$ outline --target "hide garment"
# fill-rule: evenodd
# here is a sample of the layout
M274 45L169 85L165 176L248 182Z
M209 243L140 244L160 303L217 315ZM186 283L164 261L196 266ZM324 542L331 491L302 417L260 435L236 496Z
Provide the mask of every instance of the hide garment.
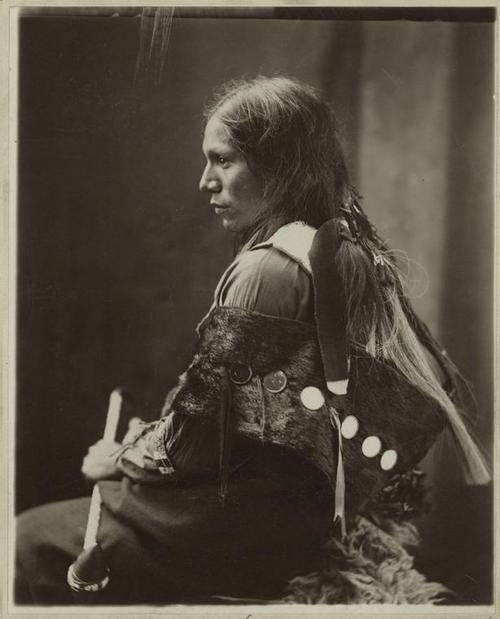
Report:
M339 438L333 418L336 412L342 423L354 415L360 426L352 438L342 440L348 506L352 513L383 487L394 474L408 471L422 459L446 423L437 405L401 378L396 370L359 351L351 352L348 397L334 395L326 388L318 342L314 325L252 313L240 309L219 307L212 310L202 325L196 354L190 366L183 376L171 401L169 413L192 415L218 423L225 388L231 391L231 433L240 437L282 447L320 470L333 488L335 481ZM387 470L383 468L388 451L395 451L397 460L394 466ZM307 395L311 386L319 396L318 407L308 402ZM379 439L380 447L372 456L367 446L378 441L366 441L370 437ZM160 426L156 431L157 452L163 451L162 434Z
M169 398L162 419L147 426L146 433L150 445L154 485L126 476L120 481L99 482L105 512L98 537L113 573L106 603L171 602L215 594L268 596L277 595L289 579L322 567L324 542L330 531L332 502L323 489L336 487L340 436L342 440L349 516L356 516L366 500L396 472L406 470L421 457L441 427L441 417L434 404L421 398L390 368L376 365L373 359L351 348L348 393L342 397L328 392L316 324L237 308L216 304L199 327L199 341L192 363ZM31 589L31 599L66 603L65 570L82 544L80 538L70 544L60 519L76 512L74 521L80 523L82 506L70 502L27 514L22 520L19 557ZM228 499L223 507L218 500L215 478L176 481L175 455L166 435L171 419L200 421L208 443L221 427L223 438L252 445L250 462L229 473ZM307 240L315 238L310 229L297 226L295 243L282 242L273 246L296 260L307 273ZM348 535L371 543L354 519ZM355 568L341 563L335 574L355 574ZM333 601L363 601L342 591ZM388 451L398 453L392 469L385 466ZM374 453L371 437L379 440L379 452ZM228 440L221 440L221 453L228 450ZM348 426L354 415L359 427Z
M218 306L230 266L217 288L214 305L200 325L198 346L191 365L181 378L164 411L166 415L188 415L223 425L221 410L229 397L231 403L227 428L230 435L280 447L319 470L333 490L336 486L340 452L345 473L346 503L349 515L353 515L388 482L394 474L407 472L421 460L445 425L445 418L437 403L405 380L395 367L352 345L348 347L349 359L347 395L337 395L328 389L317 324L264 315L242 309ZM297 262L305 272L311 273L310 250L317 232L313 229L298 222L281 228L269 241L253 248L273 247ZM164 427L169 423L164 419L154 433L154 452L161 467L167 455ZM340 289L332 287L330 305L339 303Z

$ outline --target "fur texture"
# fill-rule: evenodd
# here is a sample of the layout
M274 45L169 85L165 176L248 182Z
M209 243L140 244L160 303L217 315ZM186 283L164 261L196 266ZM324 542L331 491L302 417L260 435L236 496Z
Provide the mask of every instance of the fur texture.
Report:
M338 438L331 421L331 414L334 409L344 416L353 413L359 420L360 428L354 439L342 441L346 483L346 505L349 513L357 514L368 499L385 486L394 473L403 473L414 467L423 457L445 424L443 415L436 404L403 379L395 369L372 358L368 354L352 350L348 396L335 396L327 391L319 347L314 324L266 316L235 308L214 308L202 325L198 348L191 365L183 376L165 411L194 415L216 422L219 416L224 372L239 363L252 369L252 378L245 385L231 384L232 414L232 431L244 437L285 447L321 470L333 487L335 482L338 445ZM395 468L386 472L380 468L380 457L366 458L360 448L365 437L377 435L382 440L382 450L395 449L399 459ZM300 392L307 386L318 387L325 396L326 405L317 410L309 410L301 403ZM263 386L263 379L268 373L282 370L287 376L287 387L279 393L271 393Z
M427 581L425 577L413 568L413 559L405 547L418 544L418 533L411 523L400 524L389 520L378 526L363 517L358 517L354 526L343 543L332 537L326 547L325 566L323 570L294 578L288 585L288 593L282 600L289 603L318 604L434 604L444 601L451 592L441 584Z
M244 385L231 384L233 431L244 437L273 444L290 449L321 470L332 484L336 468L336 439L327 410L311 411L301 406L300 393L305 386L314 386L325 392L325 388L320 355L316 339L314 325L295 321L269 317L234 308L216 308L209 316L202 327L197 353L183 378L179 390L172 400L170 410L217 421L220 408L223 380L222 369L241 364L252 368L252 378ZM263 386L263 377L277 370L282 370L287 376L287 387L279 393L271 393Z

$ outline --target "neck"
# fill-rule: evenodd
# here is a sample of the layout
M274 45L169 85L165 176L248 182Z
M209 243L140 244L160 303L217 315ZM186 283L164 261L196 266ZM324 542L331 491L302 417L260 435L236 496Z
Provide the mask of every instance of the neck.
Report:
M235 241L235 253L239 253L247 250L257 244L267 240L280 228L284 225L290 222L281 217L267 218L265 221L257 222L251 227L236 236Z

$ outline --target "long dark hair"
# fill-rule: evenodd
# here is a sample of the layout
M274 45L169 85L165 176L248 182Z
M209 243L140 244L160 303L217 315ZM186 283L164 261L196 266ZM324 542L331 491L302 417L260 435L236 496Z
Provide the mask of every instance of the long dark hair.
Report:
M317 96L313 88L296 80L280 76L270 78L258 77L249 81L233 81L223 85L205 111L206 119L216 115L227 127L233 144L245 157L252 171L263 181L266 210L258 215L253 225L243 233L242 243L261 229L259 236L264 236L270 223L275 222L278 226L291 221L301 220L315 227L338 214L347 196L349 188L348 174L337 130L337 123L331 108Z
M259 77L250 80L229 82L219 89L205 111L206 121L215 115L227 127L233 146L242 153L253 173L263 181L266 206L237 240L240 250L266 239L281 226L292 221L301 221L317 228L332 218L337 219L340 241L335 261L342 278L346 303L347 329L352 348L363 348L376 358L390 362L405 378L422 392L437 401L446 413L455 437L465 456L467 480L482 484L490 479L487 467L464 422L464 416L442 386L422 349L421 342L432 345L433 339L413 311L403 288L403 281L393 255L361 208L359 196L350 183L335 116L330 106L308 85L287 77ZM434 354L444 367L453 369L448 374L454 388L462 379L458 371L436 346L432 346ZM351 240L341 233L346 226Z

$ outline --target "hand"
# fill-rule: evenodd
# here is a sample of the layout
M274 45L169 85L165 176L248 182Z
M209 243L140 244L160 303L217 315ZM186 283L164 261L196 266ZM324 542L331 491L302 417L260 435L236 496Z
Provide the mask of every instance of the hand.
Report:
M115 479L120 478L122 474L116 464L116 457L122 444L112 441L106 441L102 439L88 449L88 453L84 458L82 464L81 471L88 480L93 481L97 481L107 479Z
M123 439L122 443L125 444L134 441L139 435L142 431L145 425L148 425L138 417L134 417L130 419L128 426L128 430Z

